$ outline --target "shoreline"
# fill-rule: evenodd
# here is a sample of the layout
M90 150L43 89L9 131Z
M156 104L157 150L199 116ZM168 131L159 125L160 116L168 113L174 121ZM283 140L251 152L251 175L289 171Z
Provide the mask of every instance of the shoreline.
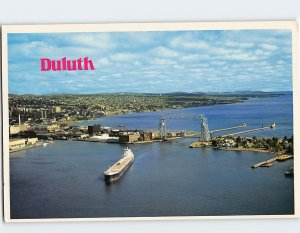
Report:
M272 152L262 148L221 148L211 147L214 149L229 151L247 151L254 152L269 153L275 154L275 152Z
M50 143L42 142L44 141L40 142L39 142L33 145L27 145L24 147L12 150L9 150L9 154L10 154L21 151L35 148L42 147L43 147L45 143L48 145Z
M233 103L219 103L202 105L191 107L185 108L187 107L183 107L172 109L174 108L169 108L161 109L157 111L146 110L137 112L134 111L125 113L119 112L121 113L111 113L104 115L100 117L84 120L75 120L59 122L55 122L58 124L66 124L69 126L73 126L69 124L89 121L94 121L99 119L108 117L126 115L144 113L150 113L168 111L174 111L182 109L196 108L200 107L211 106L221 105L238 104L253 100L254 99L265 98L267 97L250 97L244 100L238 101L237 101Z
M194 142L188 146L190 147L188 148L210 148L218 150L229 151L246 151L251 152L268 153L275 154L279 155L284 153L282 152L276 152L270 151L266 149L262 148L245 148L239 147L240 148L231 147L213 147L210 142Z

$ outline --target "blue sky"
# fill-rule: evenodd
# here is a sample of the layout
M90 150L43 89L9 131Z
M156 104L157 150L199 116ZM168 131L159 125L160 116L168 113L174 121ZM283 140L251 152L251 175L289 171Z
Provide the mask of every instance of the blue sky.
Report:
M9 93L20 94L98 93L124 92L163 93L179 91L192 92L218 92L247 90L260 91L292 91L292 65L291 30L208 30L206 31L125 32L79 33L50 33L28 34L21 33L8 35L9 87ZM88 57L94 61L95 71L82 71L40 72L40 58L45 57L58 60L65 56L69 59L74 59Z

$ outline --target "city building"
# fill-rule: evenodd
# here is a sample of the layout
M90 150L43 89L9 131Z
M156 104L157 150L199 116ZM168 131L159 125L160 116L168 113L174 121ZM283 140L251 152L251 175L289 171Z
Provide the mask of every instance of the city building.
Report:
M108 136L110 135L105 133L100 135L95 135L91 137L90 138L91 141L108 142L117 142L119 141L119 137L114 137Z
M34 119L45 119L47 118L47 114L48 110L46 109L36 109L34 110L33 111L33 115Z
M57 124L50 124L52 125L47 125L47 131L50 132L54 132L60 129L60 126Z
M46 124L42 125L36 125L34 128L35 131L39 133L40 132L55 132L59 130L60 128L61 127L57 124L44 125Z
M12 125L9 127L9 131L10 135L12 135L17 134L21 132L27 131L31 128L30 127L29 125Z
M92 126L88 126L88 134L91 135L96 134L101 132L101 125L99 124L95 124Z
M167 135L169 137L176 137L177 135L177 133L175 132L168 132Z
M28 138L25 143L27 145L33 145L37 143L38 142L38 138Z
M59 106L54 106L53 108L53 112L56 113L60 113L61 111L61 107Z
M20 131L20 126L18 125L13 125L9 127L9 134L11 135L18 134Z
M85 139L89 137L89 134L81 134L80 137L81 139Z
M143 141L148 141L153 140L153 133L150 131L143 131L142 133L141 131L141 136L143 139Z
M140 136L141 136L139 132L123 132L119 134L119 143L131 143L139 141Z
M14 150L18 150L24 148L26 144L26 139L10 139L9 142L9 149L10 151Z
M151 131L151 133L152 135L151 134L152 139L160 139L159 131Z

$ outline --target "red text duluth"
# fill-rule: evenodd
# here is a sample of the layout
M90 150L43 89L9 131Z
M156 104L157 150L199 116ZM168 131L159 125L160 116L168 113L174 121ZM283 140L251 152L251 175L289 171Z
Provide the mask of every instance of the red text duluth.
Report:
M41 71L64 71L91 70L95 70L95 68L92 60L87 57L76 59L78 60L69 60L65 57L64 57L60 60L52 60L48 58L41 58L40 61L41 67Z

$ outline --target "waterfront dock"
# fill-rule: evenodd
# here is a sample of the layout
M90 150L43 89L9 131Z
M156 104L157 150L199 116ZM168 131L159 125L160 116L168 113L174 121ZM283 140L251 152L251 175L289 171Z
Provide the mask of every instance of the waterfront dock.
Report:
M293 155L281 155L277 156L268 160L252 165L251 168L265 167L269 167L273 165L271 164L276 161L282 161L287 160L293 158Z
M34 144L26 145L22 147L11 149L9 149L9 153L12 153L21 151L35 148L39 147L43 147L49 145L47 144L51 144L54 142L47 142L41 141L43 142L38 142Z
M252 164L251 168L266 167L269 167L267 166L273 163L273 162L277 160L278 156L274 158L272 158L270 159L253 165Z

